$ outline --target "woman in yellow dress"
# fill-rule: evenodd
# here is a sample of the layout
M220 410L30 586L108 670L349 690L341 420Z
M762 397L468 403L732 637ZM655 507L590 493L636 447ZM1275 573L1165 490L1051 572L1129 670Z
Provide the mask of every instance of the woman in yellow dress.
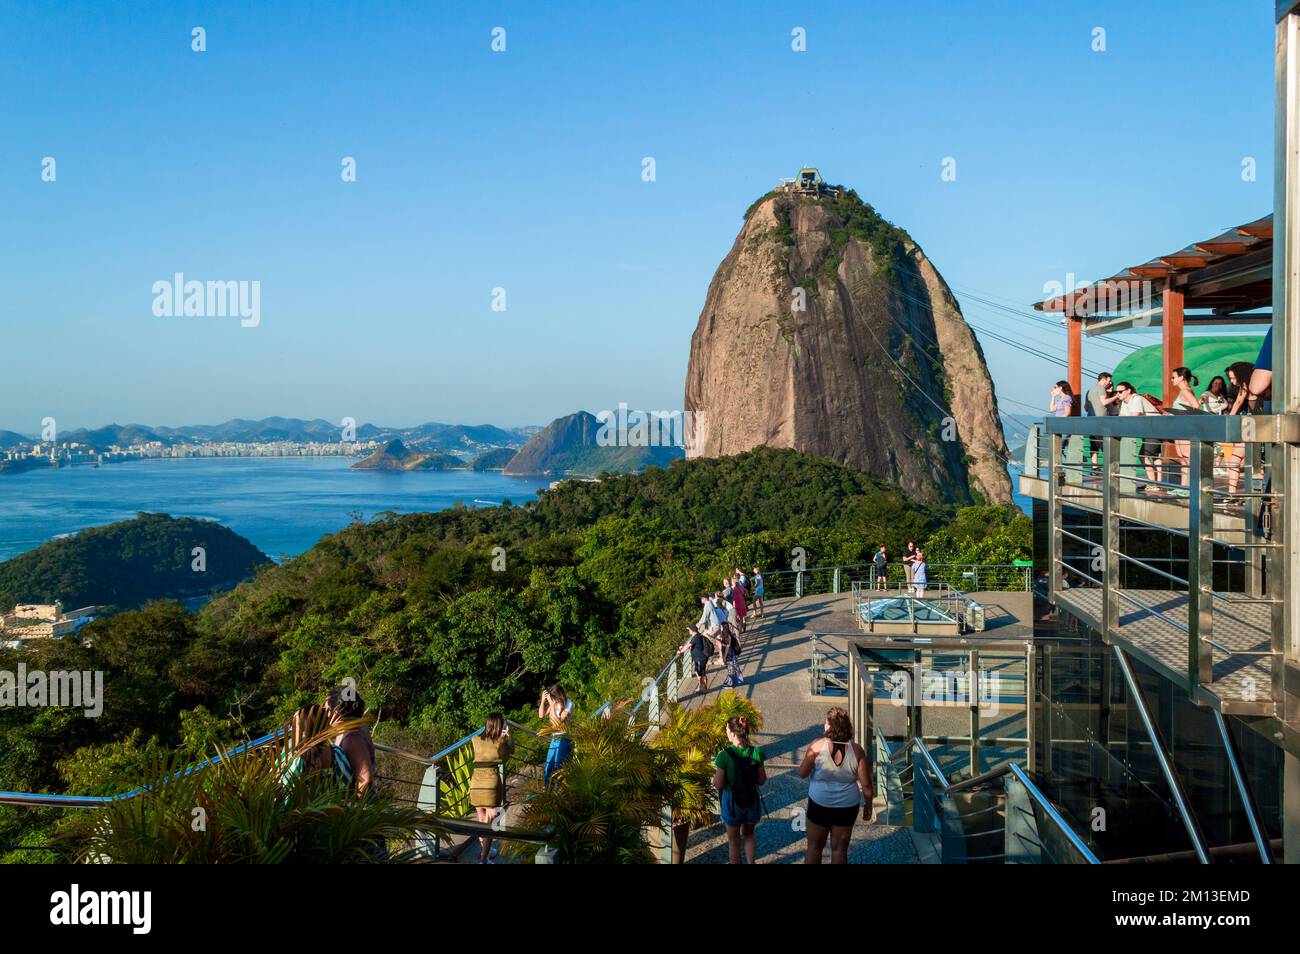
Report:
M473 738L474 768L470 783L469 800L480 822L493 823L504 815L506 790L502 766L514 751L515 744L510 734L509 727L501 713L495 712L488 716L482 732ZM481 837L481 864L490 860L491 837Z

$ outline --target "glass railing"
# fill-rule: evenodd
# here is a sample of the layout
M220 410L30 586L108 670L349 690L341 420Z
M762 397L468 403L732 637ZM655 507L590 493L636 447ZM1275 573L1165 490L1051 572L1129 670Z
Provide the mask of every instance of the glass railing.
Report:
M1191 413L1165 416L1047 418L1045 472L1049 499L1050 597L1054 603L1086 612L1108 637L1120 638L1129 649L1143 652L1171 634L1186 648L1183 656L1167 654L1155 661L1178 670L1193 696L1243 714L1272 715L1280 702L1285 643L1279 610L1290 592L1284 548L1283 489L1273 481L1272 464L1282 446L1300 440L1299 415L1237 416ZM1263 644L1242 629L1263 632Z

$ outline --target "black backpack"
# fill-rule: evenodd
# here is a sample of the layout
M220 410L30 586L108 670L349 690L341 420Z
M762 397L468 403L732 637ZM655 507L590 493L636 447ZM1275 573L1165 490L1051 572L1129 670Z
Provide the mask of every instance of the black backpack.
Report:
M759 804L759 784L758 780L760 763L733 747L726 750L733 763L733 770L731 782L732 803L738 810L746 810Z

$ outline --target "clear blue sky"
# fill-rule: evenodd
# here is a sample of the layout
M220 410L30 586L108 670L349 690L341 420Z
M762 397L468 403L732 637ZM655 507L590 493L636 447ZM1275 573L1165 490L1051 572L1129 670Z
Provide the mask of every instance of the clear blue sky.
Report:
M1272 185L1272 0L1165 2L656 3L635 11L626 5L422 3L8 3L0 7L0 322L0 427L34 433L49 415L63 428L110 423L188 424L273 414L407 424L428 420L538 425L579 408L680 408L689 343L709 281L753 199L806 162L857 191L914 236L956 290L1000 297L1027 309L1050 280L1096 278L1268 212ZM152 284L179 271L189 278L262 282L261 324L154 317ZM985 337L984 345L1001 397L1040 407L1059 369ZM970 321L1063 351L1063 332L962 301ZM358 182L340 181L342 157L356 157ZM1242 182L1242 157L1258 158L1258 181ZM507 289L507 312L490 310L492 287ZM41 181L42 157L57 159L57 182ZM641 181L642 157L656 158L657 182ZM190 51L194 26L206 28L207 52ZM506 28L507 52L490 51L494 26ZM806 28L807 52L791 51L792 28ZM957 159L957 181L940 181L945 156ZM1106 52L1090 50L1096 26L1106 28ZM1115 362L1085 345L1085 365Z

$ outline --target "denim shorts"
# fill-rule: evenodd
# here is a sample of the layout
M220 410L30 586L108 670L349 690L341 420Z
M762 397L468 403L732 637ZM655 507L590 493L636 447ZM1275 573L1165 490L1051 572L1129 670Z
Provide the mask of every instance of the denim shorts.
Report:
M573 742L566 736L554 736L551 740L547 752L544 773L544 782L549 784L552 776L573 754Z
M721 807L720 814L724 824L735 827L746 824L755 825L761 820L761 804L757 802L746 810L737 809L733 803L731 790L723 790L721 797Z

